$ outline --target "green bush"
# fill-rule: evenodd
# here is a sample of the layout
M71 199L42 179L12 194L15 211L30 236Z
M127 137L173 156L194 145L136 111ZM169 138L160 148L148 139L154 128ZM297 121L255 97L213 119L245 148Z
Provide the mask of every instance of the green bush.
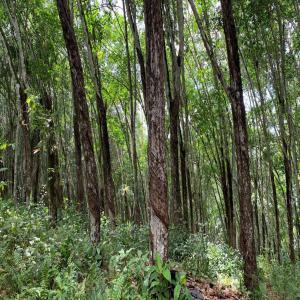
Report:
M272 288L274 292L281 296L283 299L290 300L300 300L300 288L299 284L300 280L300 264L299 260L293 267L288 258L284 256L281 265L275 260L269 261L265 258L260 257L260 264L262 267L267 281Z
M239 253L225 244L220 243L216 244L209 242L206 236L205 236L200 233L191 235L186 239L184 243L177 244L172 251L175 255L176 259L181 262L184 269L189 271L198 277L207 277L214 280L217 279L222 283L228 285L232 285L236 287L241 287L243 278L242 273L242 262Z
M107 218L103 217L101 225L101 244L96 247L91 246L89 239L87 219L71 208L62 212L63 216L55 228L51 228L48 215L48 209L42 205L38 205L27 208L21 205L16 208L12 203L0 201L0 292L5 295L0 299L61 299L103 299L107 300L128 299L168 299L163 297L168 291L169 284L175 284L178 300L188 299L183 297L185 291L183 282L185 278L183 274L170 282L168 265L162 264L158 258L158 266L148 266L148 228L128 223L119 225L113 231Z
M16 210L11 204L0 202L0 238L1 242L0 253L0 290L5 291L6 299L83 299L95 290L102 290L104 285L103 277L99 268L101 260L99 249L90 246L88 234L84 229L83 221L80 216L73 211L64 216L55 229L49 226L48 210L40 205L28 209L21 206Z
M101 218L101 244L96 247L91 246L89 239L87 217L79 214L71 207L63 211L60 220L55 228L51 228L48 215L48 209L42 205L38 205L27 208L21 205L16 208L13 204L7 201L0 201L0 291L5 299L80 299L84 300L111 299L115 300L122 299L166 299L171 285L175 288L175 293L178 300L187 300L189 296L185 288L185 274L178 272L173 279L170 275L170 265L162 263L158 257L155 266L148 266L148 239L149 231L147 226L138 226L131 223L121 224L112 229L110 222L105 216ZM217 279L229 284L234 284L242 278L241 263L238 253L223 244L212 244L201 234L188 235L183 228L170 228L169 251L171 262L179 263L183 269L192 273L196 276Z

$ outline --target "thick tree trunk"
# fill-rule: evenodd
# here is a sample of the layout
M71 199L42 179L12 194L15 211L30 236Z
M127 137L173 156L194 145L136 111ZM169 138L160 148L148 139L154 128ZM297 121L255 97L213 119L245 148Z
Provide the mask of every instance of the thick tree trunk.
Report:
M90 215L91 242L95 244L99 242L100 238L100 198L98 185L97 170L94 154L92 133L85 91L83 71L77 42L74 30L71 21L70 12L67 0L57 0L57 5L65 42L67 50L71 74L73 91L74 108L79 120L80 138L83 150L83 155L85 163L85 175L87 183L86 185L87 199Z
M152 263L157 253L163 260L167 260L168 248L168 210L167 183L165 161L165 112L164 89L164 60L163 23L161 9L161 0L145 0L144 3L145 16L146 44L147 62L146 67L146 100L148 127L148 139L149 137L148 150L149 182L150 227L151 259Z
M229 69L231 84L228 91L230 96L233 119L237 161L238 183L239 198L240 206L240 247L244 262L244 278L245 284L248 289L253 290L258 287L257 269L255 245L253 218L253 211L251 199L251 185L249 159L248 146L248 140L246 116L245 108L243 100L243 92L239 57L237 35L233 15L231 0L221 0L222 13Z

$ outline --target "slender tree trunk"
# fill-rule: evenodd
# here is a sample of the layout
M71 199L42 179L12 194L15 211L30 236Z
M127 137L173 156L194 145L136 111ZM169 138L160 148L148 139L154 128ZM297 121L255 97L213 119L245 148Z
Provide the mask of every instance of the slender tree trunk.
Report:
M85 175L87 183L86 189L88 206L90 215L90 221L91 239L92 243L97 244L100 239L100 197L98 185L97 170L94 152L91 125L85 91L83 71L77 42L74 30L71 21L70 12L67 0L57 0L57 5L65 42L67 50L71 74L73 91L74 108L79 120L80 141L82 145L85 164Z
M31 151L30 136L30 127L28 107L26 90L27 84L27 74L25 62L25 58L23 46L18 19L17 19L15 3L10 4L5 0L4 2L12 27L13 27L18 49L19 65L19 75L13 74L17 82L16 87L16 92L19 99L21 110L21 127L23 136L24 172L24 176L23 180L24 186L24 200L27 206L30 202L31 189L32 161Z
M125 43L126 49L127 65L128 79L129 83L130 103L130 123L131 145L131 149L132 161L134 180L134 217L136 222L139 223L141 222L141 205L140 201L141 197L139 197L139 189L138 166L138 161L136 145L136 104L137 100L134 94L133 87L131 67L130 54L129 48L128 33L127 18L126 16L125 1L123 0L123 11L124 21Z
M179 143L178 139L179 129L179 115L180 103L182 102L181 95L181 75L180 71L181 61L181 56L176 56L175 41L175 32L173 23L171 15L171 9L168 3L166 1L165 8L165 12L167 21L166 24L167 29L172 62L172 73L173 93L173 97L170 92L169 103L170 127L170 152L171 162L170 166L171 170L171 190L173 210L173 220L175 224L180 224L182 219L181 206L180 181L179 174Z
M48 179L47 184L48 188L49 198L50 216L52 225L55 226L57 222L58 216L58 209L62 206L63 200L63 195L60 177L59 164L58 150L55 137L55 129L53 120L52 116L53 110L53 103L52 99L50 95L45 92L43 98L43 103L48 114L49 130L47 142L48 167Z
M146 105L146 78L145 63L143 54L140 41L136 22L135 15L133 11L135 9L132 1L135 1L133 0L125 0L127 15L128 15L128 19L131 29L133 35L135 48L137 55L139 65L140 69L142 88L144 99ZM147 105L146 107L146 115L147 113Z
M25 86L21 83L17 88L20 101L21 105L21 126L23 135L24 157L24 194L25 198L24 200L27 206L28 205L30 204L31 185L31 181L32 171L31 172L32 164L31 148L30 139L30 129L29 116L27 100L27 95L25 91Z
M21 163L20 165L21 151L20 153L21 148L22 136L20 120L18 115L17 119L17 123L15 141L15 145L14 164L14 171L13 190L13 196L15 204L19 203L20 199L20 177L22 170L20 167Z
M32 135L32 144L31 148L33 149L32 166L32 175L31 173L32 181L32 190L31 195L32 193L32 199L33 203L37 203L38 201L39 184L40 172L40 149L36 149L37 146L40 141L40 131L39 129L35 129Z
M115 223L115 191L113 179L112 174L111 162L110 147L108 130L107 125L106 107L102 96L101 85L101 79L100 72L98 66L97 56L94 55L90 38L90 34L88 30L83 7L81 3L81 0L77 0L78 5L80 13L81 21L83 26L85 37L85 45L87 49L88 59L91 75L96 93L96 99L98 114L98 120L100 125L100 129L101 135L100 135L102 150L102 162L104 185L105 200L105 204L108 208L109 217L113 224Z
M47 142L48 169L47 171L48 175L47 183L49 196L49 209L51 221L52 226L56 226L58 214L58 209L62 206L63 200L62 185L61 187L60 177L58 155L58 150L55 138L55 132L54 123L52 117L53 109L52 100L51 96L46 93L44 93L43 99L43 103L48 114L49 126L48 125L49 130Z
M253 218L253 211L251 199L251 185L248 146L248 140L246 116L245 108L243 98L243 93L237 37L233 13L231 0L221 0L222 13L229 69L231 84L229 91L233 116L234 134L236 149L237 162L238 182L239 199L240 205L240 246L244 262L244 278L245 284L248 289L253 290L258 287L257 269L255 245Z
M150 230L151 256L152 263L157 253L163 260L167 260L168 250L168 208L167 183L165 161L165 112L164 89L164 47L163 24L160 0L145 0L144 3L146 36L146 51L147 55L146 74L146 102L148 126L148 156L149 178Z
M183 217L183 221L185 226L188 227L189 221L189 211L188 194L187 187L186 168L186 153L184 145L183 138L181 132L180 133L180 155L181 173L181 177L182 193L182 197Z
M84 210L85 202L84 184L83 175L82 151L82 148L80 140L79 123L79 119L74 110L73 117L74 141L75 147L75 155L76 177L76 204L77 210L82 212Z

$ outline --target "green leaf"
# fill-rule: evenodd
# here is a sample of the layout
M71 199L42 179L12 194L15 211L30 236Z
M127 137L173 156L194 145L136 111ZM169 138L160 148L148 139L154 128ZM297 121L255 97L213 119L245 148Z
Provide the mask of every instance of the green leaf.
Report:
M174 292L174 300L178 300L180 295L181 287L178 283L175 287Z
M155 260L157 267L160 273L162 272L162 260L159 254L157 254Z
M179 280L178 280L181 285L185 285L186 283L186 274L184 272L180 272L179 274L178 272L178 276Z
M164 269L162 273L165 279L169 281L170 283L171 281L171 274L169 269Z
M7 149L9 145L7 143L3 143L1 144L0 145L0 150L6 150Z

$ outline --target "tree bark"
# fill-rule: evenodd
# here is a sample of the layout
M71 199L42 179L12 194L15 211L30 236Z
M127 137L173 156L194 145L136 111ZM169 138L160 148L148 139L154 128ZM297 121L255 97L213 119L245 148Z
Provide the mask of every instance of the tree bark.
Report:
M146 52L147 56L146 71L146 103L148 119L148 157L149 179L149 195L150 217L150 229L151 259L152 263L157 253L163 260L167 260L168 248L168 210L167 183L165 161L165 127L164 123L165 119L164 82L164 75L165 71L164 64L164 47L163 24L160 0L145 0L144 3L146 36Z
M52 118L53 108L53 102L51 97L49 94L45 93L43 97L43 103L48 115L49 129L47 144L48 166L48 179L47 183L49 196L49 200L50 216L52 225L55 226L57 222L58 216L58 209L62 206L63 200L63 196L61 182L60 178L59 163L58 150L55 137L55 132L54 123Z
M35 149L40 141L40 130L37 128L33 131L31 145L31 149L33 149L32 164L32 172L31 176L32 180L32 193L31 191L32 197L32 202L37 204L38 200L39 187L40 169L40 149Z
M75 157L76 179L76 204L77 210L82 212L84 210L85 202L85 195L84 186L83 173L82 152L82 148L80 139L79 120L78 116L77 116L75 110L73 113L73 125L74 135L75 153Z
M100 135L102 150L102 162L104 185L105 204L108 208L108 212L111 222L115 225L115 219L116 215L115 208L115 191L113 179L112 174L111 162L110 147L108 129L107 124L106 107L103 98L101 88L101 79L100 72L98 67L98 63L97 56L93 52L90 36L87 25L83 7L82 6L81 0L77 0L78 5L80 13L81 20L83 27L85 38L85 44L87 49L88 61L92 79L96 93L96 99L98 115L98 119L100 126Z
M71 20L70 12L67 0L57 0L57 6L62 27L65 44L67 49L72 81L73 92L74 108L79 120L79 124L80 138L83 150L83 155L85 163L85 174L87 185L86 184L87 199L90 216L90 236L92 244L97 244L100 240L100 198L98 185L97 170L94 154L92 133L87 102L86 97L83 72L78 46L73 26Z
M136 222L139 223L141 222L141 205L140 201L141 197L139 195L139 189L138 166L138 161L136 143L136 112L137 108L136 106L137 100L134 94L133 87L131 68L130 56L128 36L128 31L126 12L125 0L123 0L123 6L124 26L125 40L127 63L127 69L129 86L130 102L130 125L131 143L131 147L132 163L134 179L134 217Z
M243 98L243 93L238 44L236 31L232 8L231 0L221 0L223 23L226 44L227 54L231 84L228 88L228 92L230 96L232 110L234 129L234 134L236 149L238 180L238 186L240 209L240 247L244 262L244 278L245 286L250 290L255 290L258 286L256 255L255 244L253 220L253 211L251 199L251 185L249 161L248 138L246 117L246 113Z
M170 11L171 9L166 1L165 7L166 21L167 19L166 25L168 36L172 62L172 74L173 92L173 96L170 92L169 103L170 129L170 152L171 162L170 166L171 170L171 190L173 210L173 220L174 224L178 224L182 221L181 204L180 184L179 171L179 143L178 139L179 129L179 115L180 103L182 102L181 95L181 68L181 58L180 53L176 56L175 41L175 31Z

